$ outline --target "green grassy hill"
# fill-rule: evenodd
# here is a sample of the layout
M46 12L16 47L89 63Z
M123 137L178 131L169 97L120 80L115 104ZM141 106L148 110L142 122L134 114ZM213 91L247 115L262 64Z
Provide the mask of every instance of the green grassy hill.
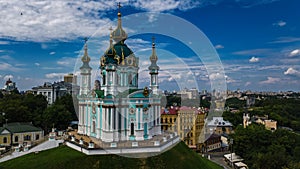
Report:
M128 158L116 155L88 156L70 148L66 146L63 146L49 150L40 152L37 154L32 153L6 162L0 163L0 169L68 169L93 169L100 168L107 169L112 168L123 169L127 168L133 169L137 168L150 169L169 169L173 168L184 169L195 169L199 168L204 169L220 169L223 168L214 163L202 157L191 150L182 142L173 148L157 156L146 158L138 159L140 158Z

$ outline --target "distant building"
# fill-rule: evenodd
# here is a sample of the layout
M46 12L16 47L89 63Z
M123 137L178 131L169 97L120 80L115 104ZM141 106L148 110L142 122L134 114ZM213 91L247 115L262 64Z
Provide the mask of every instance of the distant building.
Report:
M199 94L198 90L194 88L190 89L186 89L186 88L178 92L177 93L178 96L182 98L180 99L199 99Z
M34 126L30 123L10 123L2 127L0 127L0 145L5 146L24 145L31 145L44 139L44 131L40 128Z
M252 116L252 117L251 119L248 113L247 114L243 114L243 124L244 128L245 128L252 123L262 124L266 127L265 128L272 131L277 130L277 121L270 119L268 119L268 115L262 116Z
M219 134L219 135L224 133L229 134L231 134L233 125L228 121L226 121L222 118L224 117L213 117L213 119L207 123L206 130L206 134Z
M2 90L1 90L3 94L8 94L12 92L13 91L17 90L16 83L12 81L11 81L10 77L5 83L5 84Z
M45 82L44 85L35 87L33 87L31 92L36 95L40 94L45 96L47 100L49 105L54 103L56 99L67 94L72 94L77 95L79 92L79 86L75 85L72 85L72 83L62 81L60 82L54 82L53 84L48 82Z
M201 148L202 152L206 152L217 151L221 149L222 147L221 135L215 134L213 134L209 136L205 141Z
M64 82L75 84L77 84L77 76L71 73L64 76Z

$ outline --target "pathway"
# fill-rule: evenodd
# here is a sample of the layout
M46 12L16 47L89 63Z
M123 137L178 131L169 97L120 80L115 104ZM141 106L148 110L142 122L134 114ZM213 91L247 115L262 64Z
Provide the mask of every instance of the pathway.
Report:
M24 152L14 152L10 155L5 156L1 158L0 159L0 163L2 162L16 158L30 153L35 152L41 151L54 148L59 146L60 145L58 144L63 142L63 140L57 140L49 141L50 140L46 141L34 147L28 151Z

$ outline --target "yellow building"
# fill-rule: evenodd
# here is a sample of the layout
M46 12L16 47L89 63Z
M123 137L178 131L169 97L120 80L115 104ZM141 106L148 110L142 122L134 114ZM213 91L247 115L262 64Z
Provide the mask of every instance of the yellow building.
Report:
M196 149L199 142L199 138L202 130L204 126L205 113L195 108L192 108L184 106L179 108L178 112L177 125L177 132L181 139L191 148Z
M204 111L189 107L184 106L182 107L174 107L162 109L161 118L161 127L162 131L168 131L177 132L183 142L184 141L191 149L196 149L199 142L199 138L202 130L204 126L205 115Z
M22 144L26 144L31 145L44 139L44 133L42 129L34 126L32 124L28 123L10 123L1 128L0 126L0 145L3 146L10 146Z
M168 109L166 108L162 109L161 114L161 130L164 131L168 131L177 132L176 128L176 124L177 116L178 107L172 107Z

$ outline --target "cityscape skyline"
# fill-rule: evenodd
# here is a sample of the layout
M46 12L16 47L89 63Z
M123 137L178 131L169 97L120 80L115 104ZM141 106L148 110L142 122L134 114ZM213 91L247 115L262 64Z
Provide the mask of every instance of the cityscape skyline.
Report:
M284 1L280 0L250 1L245 0L215 1L204 0L200 1L177 1L173 0L163 1L125 1L121 1L122 7L122 16L143 12L160 12L170 14L181 18L193 24L205 34L217 51L225 71L228 89L233 90L237 89L259 91L300 91L300 73L300 43L299 30L300 24L296 19L300 17L297 7L300 3L295 0ZM16 1L2 2L1 18L0 22L3 26L0 30L0 84L4 84L9 77L16 83L19 90L28 90L35 86L39 86L46 82L61 81L64 74L74 73L76 61L81 55L85 37L90 37L98 30L106 30L116 22L117 1L109 2L103 1L77 2L65 1L41 1L37 2L31 1L20 3ZM205 89L210 89L210 80L217 77L213 74L207 75L205 67L189 48L189 44L183 44L171 38L160 35L155 35L158 58L158 63L162 71L170 72L159 77L161 90L176 90L176 79L187 77L196 78L198 86L187 85L186 87L196 87L200 90ZM133 49L144 47L145 51L137 51L137 56L148 59L151 53L151 34L131 36L126 42ZM188 71L182 71L181 67L170 61L170 56L182 59L187 63ZM91 53L95 59L94 66L99 66L99 62L102 52ZM105 36L102 41L103 51L108 47L109 39ZM140 86L149 85L149 78L144 81L142 79ZM151 25L151 19L156 19L154 15L145 23ZM133 34L133 30L125 28L129 35ZM146 65L140 62L140 68ZM193 36L186 31L187 36Z

